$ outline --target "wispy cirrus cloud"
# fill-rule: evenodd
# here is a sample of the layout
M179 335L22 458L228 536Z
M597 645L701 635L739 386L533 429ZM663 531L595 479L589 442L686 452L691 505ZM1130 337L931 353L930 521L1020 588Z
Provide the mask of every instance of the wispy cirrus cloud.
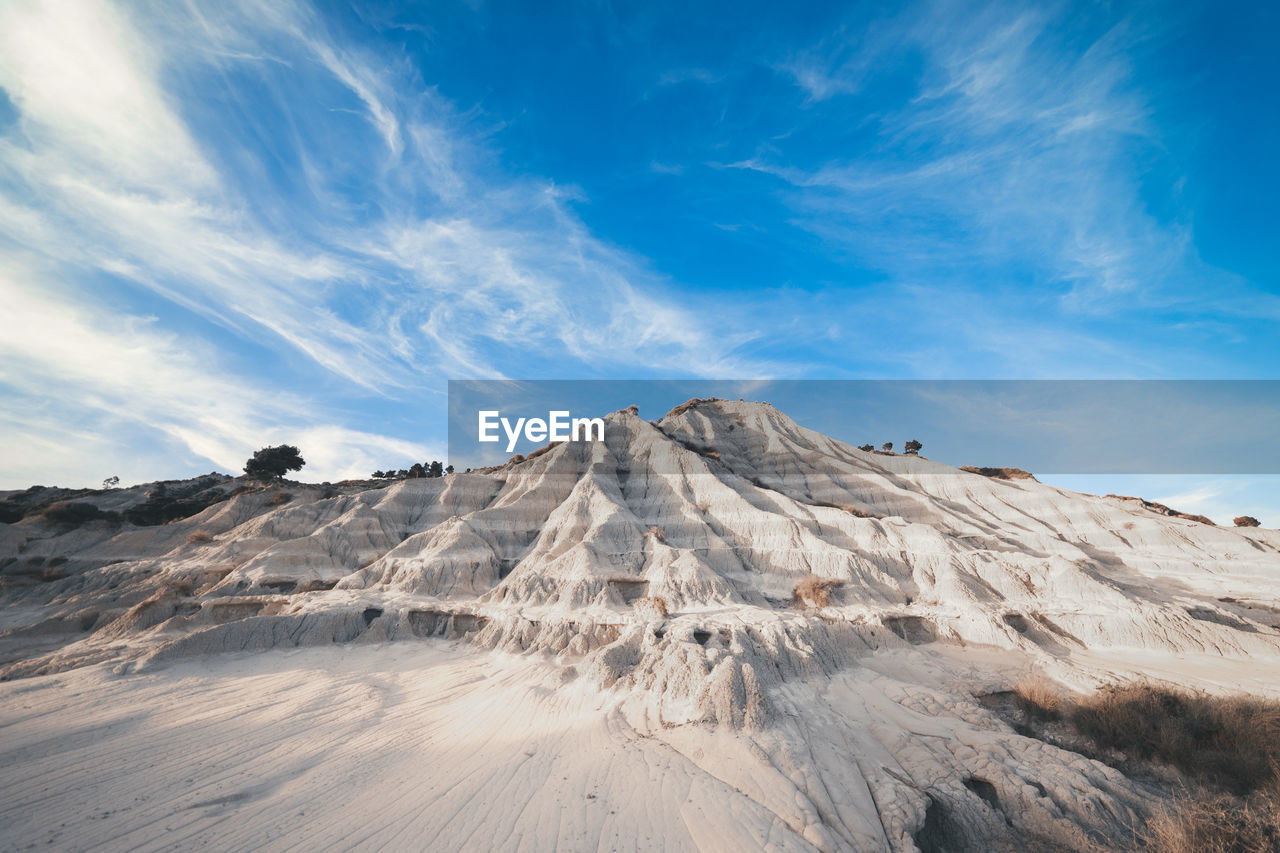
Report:
M761 363L733 357L733 348L751 335L712 330L640 261L594 237L570 209L577 195L547 181L508 176L485 148L484 134L404 65L347 45L305 5L241 3L173 5L147 11L102 0L60 0L54 3L14 2L0 10L0 85L17 111L17 121L0 136L0 222L10 337L4 349L8 395L30 399L56 389L64 410L95 412L121 439L142 420L191 455L226 467L271 436L310 435L324 464L311 466L316 477L351 473L355 442L406 456L422 442L375 435L347 425L330 398L275 393L280 381L333 395L415 401L449 375L500 376L529 369L597 371L610 364L635 370L759 372ZM245 347L298 374L289 378L245 374ZM146 318L159 313L182 322L190 341L159 333ZM119 292L131 310L89 295ZM90 300L100 313L90 319L72 306Z
M303 442L312 466L329 478L364 476L387 455L418 459L442 448L313 422L317 407L303 395L253 387L240 378L208 369L217 356L212 347L159 328L155 319L114 315L97 299L76 306L59 293L41 287L47 271L10 262L0 268L0 316L7 317L0 340L0 378L9 400L9 435L0 464L6 476L29 482L46 481L66 451L78 466L78 481L112 474L112 456L131 456L127 449L158 443L188 465L200 459L237 472L248 448L276 442ZM154 457L138 465L142 472L157 477L169 475ZM115 429L127 436L114 453L109 451ZM94 449L91 465L85 457L86 432ZM61 438L73 439L51 454Z
M773 144L736 166L778 177L797 224L902 283L948 292L952 302L969 289L974 309L1001 292L1032 309L1031 287L1044 295L1039 308L1079 316L1118 316L1129 310L1191 308L1212 313L1234 314L1243 280L1202 262L1195 247L1190 216L1175 194L1153 203L1155 185L1141 179L1164 155L1160 129L1151 119L1153 94L1137 79L1134 64L1161 29L1140 19L1083 15L1064 5L917 3L877 22L830 37L779 65L816 106L833 111L875 103L853 153L801 166ZM889 72L916 67L909 97L861 99ZM1255 290L1252 305L1274 311L1274 298Z

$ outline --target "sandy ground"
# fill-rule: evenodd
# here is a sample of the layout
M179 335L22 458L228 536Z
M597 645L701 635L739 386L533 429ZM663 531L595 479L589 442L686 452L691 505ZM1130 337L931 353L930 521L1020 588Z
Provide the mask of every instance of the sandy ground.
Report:
M3 849L118 850L256 849L277 850L416 849L747 849L774 837L791 850L807 847L773 814L659 740L640 736L590 689L550 689L562 671L539 661L477 652L440 641L351 648L220 656L121 678L102 665L0 686L0 845ZM731 734L695 733L723 762L752 761Z

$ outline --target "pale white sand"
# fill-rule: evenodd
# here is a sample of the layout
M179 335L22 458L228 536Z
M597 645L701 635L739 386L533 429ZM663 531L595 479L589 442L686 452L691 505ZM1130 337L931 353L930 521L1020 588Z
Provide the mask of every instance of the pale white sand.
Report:
M771 838L795 850L807 846L773 812L659 738L637 734L611 700L583 684L560 687L560 668L534 660L480 653L443 641L220 656L121 679L99 666L0 686L0 847L65 849L442 849L750 849ZM681 738L681 746L730 779L766 770L731 733L703 731Z

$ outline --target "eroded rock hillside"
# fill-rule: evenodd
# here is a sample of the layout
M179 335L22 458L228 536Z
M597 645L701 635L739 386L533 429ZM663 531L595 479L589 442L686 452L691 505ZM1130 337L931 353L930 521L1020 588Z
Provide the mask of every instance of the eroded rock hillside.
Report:
M605 442L563 444L488 471L391 484L280 485L257 489L216 475L185 487L190 514L163 524L129 522L129 511L163 504L143 488L75 497L90 509L33 513L0 525L0 568L5 580L0 660L6 680L101 664L125 677L189 656L335 644L460 642L480 654L516 654L556 669L560 691L586 688L634 731L694 756L683 732L707 728L734 733L764 769L752 788L734 787L774 830L774 846L825 849L1078 849L1117 837L1150 806L1151 793L1104 765L1016 733L977 700L1030 669L1082 688L1180 660L1179 681L1214 690L1280 668L1280 534L1261 528L1227 529L1154 512L1140 501L1082 495L1028 480L982 476L914 457L866 453L801 427L767 404L693 400L654 424L626 409L608 416Z

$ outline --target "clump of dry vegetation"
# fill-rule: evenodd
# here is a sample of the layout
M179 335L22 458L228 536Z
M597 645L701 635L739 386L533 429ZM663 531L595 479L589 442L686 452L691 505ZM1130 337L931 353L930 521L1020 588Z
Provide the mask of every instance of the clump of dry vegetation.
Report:
M1237 527L1261 527L1260 522L1258 519L1251 516L1240 516L1233 519L1233 524Z
M1062 691L1048 678L1040 674L1026 674L1013 687L1017 705L1026 717L1043 722L1058 719L1064 702Z
M830 603L830 591L839 585L840 581L836 579L824 578L814 574L808 574L796 584L793 594L793 603L797 606L809 605L820 608L827 607Z
M187 537L186 540L188 544L206 544L213 541L213 536L209 531L201 529L192 531Z
M1014 690L1015 705L1022 712L1024 731L1113 764L1125 772L1155 780L1169 792L1171 803L1151 816L1140 839L1147 849L1170 853L1217 851L1221 853L1280 853L1280 701L1244 696L1216 696L1138 683L1106 688L1084 698L1066 698L1042 678L1032 676L1019 681Z
M642 613L648 613L662 619L668 618L670 611L669 605L666 599L660 596L639 597L633 604L634 609Z
M646 536L651 537L658 541L666 542L664 529L655 525L650 527L646 532Z
M1148 820L1145 835L1146 849L1158 853L1275 853L1280 850L1280 796L1270 793L1243 800L1229 795L1205 793L1181 797L1170 807L1163 809Z
M1136 684L1108 688L1074 704L1068 716L1074 729L1102 748L1117 750L1128 757L1157 762L1176 769L1198 783L1236 794L1248 794L1275 782L1280 764L1280 702L1244 696L1222 697Z
M44 520L53 523L75 527L95 521L104 521L110 523L118 522L120 517L118 513L110 511L103 511L96 506L86 502L69 501L54 503L43 509L41 514Z
M282 491L276 492L271 495L265 500L264 505L270 507L282 506L292 500L293 496L292 493Z

